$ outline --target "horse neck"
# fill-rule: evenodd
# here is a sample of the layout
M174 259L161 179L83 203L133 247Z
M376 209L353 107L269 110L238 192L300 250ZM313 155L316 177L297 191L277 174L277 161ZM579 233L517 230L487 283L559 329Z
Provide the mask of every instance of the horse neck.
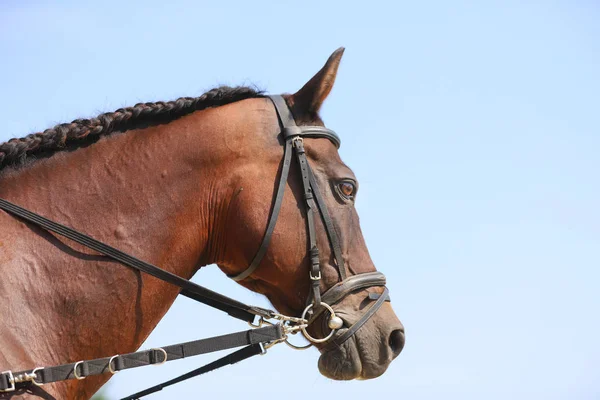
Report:
M220 219L226 212L228 200L234 195L228 187L226 167L235 153L230 150L231 140L239 140L239 133L248 133L248 125L241 129L241 113L236 113L236 104L191 114L166 124L108 137L88 147L55 155L16 172L9 173L0 178L0 196L51 219L71 227L185 278L191 277L198 267L213 262L214 253L219 253ZM20 226L12 231L14 250L23 254L11 264L0 264L2 275L13 274L11 292L17 288L44 285L44 290L33 289L19 294L27 303L42 305L28 314L15 317L26 334L10 343L16 353L29 355L25 358L6 356L4 360L13 369L88 359L136 350L166 312L178 294L178 289L161 281L97 257L89 257L91 251L71 242L57 239L34 227ZM107 378L88 379L76 387L80 393L93 393ZM29 262L35 271L35 280L20 269ZM74 382L56 386L65 393L75 389ZM0 214L0 222L19 223L9 216ZM48 330L40 333L40 319Z

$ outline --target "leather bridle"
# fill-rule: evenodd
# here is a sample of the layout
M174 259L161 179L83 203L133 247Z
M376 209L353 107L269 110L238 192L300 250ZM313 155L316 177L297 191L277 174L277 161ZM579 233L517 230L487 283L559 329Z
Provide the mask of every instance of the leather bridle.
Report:
M310 292L307 298L307 305L300 317L288 317L270 310L247 305L210 290L139 259L66 226L55 222L0 198L0 209L37 226L65 237L132 268L151 275L181 288L182 295L226 312L233 317L246 321L256 329L149 350L103 358L17 372L8 371L0 372L0 394L20 389L68 379L80 379L109 372L113 374L121 370L151 364L160 364L171 360L246 345L242 349L180 377L127 397L124 399L136 399L183 380L250 357L264 352L273 345L284 342L297 349L307 348L314 343L326 343L326 349L339 347L359 330L389 299L385 276L379 272L350 275L343 258L341 245L333 222L305 153L304 138L326 138L339 148L340 140L335 132L322 126L297 126L291 111L282 96L269 96L275 107L280 127L284 150L282 165L275 196L266 231L258 251L248 267L243 272L229 277L238 282L250 277L259 266L268 249L281 207L292 160L294 154L299 165L306 211L308 243ZM323 223L339 274L339 282L321 294L321 267L315 227L315 214L319 214ZM383 287L383 293L368 293L368 297L373 303L356 322L350 324L337 316L333 307L348 295L372 287ZM327 316L323 319L330 331L324 338L314 338L306 330L321 315ZM288 335L300 332L312 343L308 346L298 347L288 342ZM257 324L252 323L258 315L259 319Z
M270 99L274 104L281 131L281 138L284 143L284 152L281 171L275 196L275 200L264 237L258 251L247 269L238 274L229 277L238 282L247 278L258 268L269 246L283 200L283 195L291 164L292 152L296 157L300 172L306 211L310 266L309 275L311 286L303 318L310 314L309 322L314 321L323 311L329 310L328 326L331 330L324 340L312 338L304 329L303 334L310 342L319 343L327 341L333 337L334 331L342 327L342 323L331 309L333 305L339 302L349 294L358 290L376 286L385 288L382 294L370 293L369 300L377 300L360 319L348 328L345 333L335 338L332 343L339 346L352 336L389 298L385 277L381 272L374 272L350 276L345 264L339 239L327 207L305 153L303 138L327 138L339 149L341 143L340 138L334 131L322 126L298 126L284 98L279 95L270 95ZM321 267L315 227L315 214L320 214L337 267L340 282L321 295Z

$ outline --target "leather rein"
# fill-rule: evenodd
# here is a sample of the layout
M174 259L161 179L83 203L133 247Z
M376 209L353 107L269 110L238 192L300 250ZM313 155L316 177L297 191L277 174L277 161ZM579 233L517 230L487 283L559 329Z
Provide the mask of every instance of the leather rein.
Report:
M137 399L184 380L245 359L258 354L265 354L267 349L283 341L294 349L305 349L316 343L327 343L327 349L340 346L359 330L381 307L386 301L390 301L385 277L380 271L349 276L342 254L341 246L334 225L305 154L303 138L327 138L339 149L341 142L336 132L321 126L297 126L290 110L282 96L268 96L275 106L281 129L284 151L282 165L273 205L264 237L257 253L246 270L229 278L239 282L249 277L259 266L268 249L281 207L293 154L300 168L306 212L310 264L309 275L311 284L306 308L300 317L289 317L267 309L247 305L203 287L151 264L147 263L73 229L50 220L5 200L0 198L0 209L33 224L74 241L121 263L181 288L180 294L225 312L235 318L248 322L254 329L236 333L127 354L17 372L8 371L0 372L0 398L2 393L69 379L84 379L88 376L109 373L113 374L124 369L153 364L159 364L176 359L237 347L246 346L235 352L186 374L123 399ZM320 214L339 273L339 282L322 294L320 290L321 268L315 228L315 214ZM343 329L348 323L336 315L333 306L350 294L369 287L384 287L383 294L369 293L367 298L374 302L359 320ZM324 338L316 338L307 333L307 327L323 314L328 315L323 319L330 331ZM288 341L289 334L301 333L311 343L303 347L295 346Z

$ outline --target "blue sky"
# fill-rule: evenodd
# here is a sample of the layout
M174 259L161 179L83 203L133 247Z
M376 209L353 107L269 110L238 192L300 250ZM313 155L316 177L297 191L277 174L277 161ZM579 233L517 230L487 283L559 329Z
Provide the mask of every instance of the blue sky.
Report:
M191 398L218 395L222 398L260 398L266 393L257 381L290 399L304 399L307 393L350 399L387 395L400 399L595 399L600 397L600 293L600 189L597 181L600 170L600 7L595 1L319 2L251 2L147 1L140 2L4 1L0 5L0 140L41 130L55 124L140 102L198 95L218 84L256 84L272 93L293 92L315 73L338 46L347 47L335 87L322 112L326 124L342 136L341 158L354 170L362 186L357 203L364 233L374 262L388 277L394 307L407 328L407 347L383 377L372 381L332 382L317 374L317 351L295 352L286 347L273 348L269 354L165 390L153 399ZM153 347L243 329L244 325L208 308L180 298L143 347ZM125 395L184 372L210 360L208 356L117 374L106 386L110 398ZM264 299L227 280L214 265L199 272L193 280L246 302L265 305Z

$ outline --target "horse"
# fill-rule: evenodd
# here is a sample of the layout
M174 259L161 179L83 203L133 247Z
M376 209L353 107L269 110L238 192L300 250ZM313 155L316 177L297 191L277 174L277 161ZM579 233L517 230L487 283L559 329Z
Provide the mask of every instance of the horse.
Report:
M247 87L218 87L200 96L182 98L168 102L142 103L88 119L80 119L0 145L0 197L80 231L189 280L204 265L215 264L230 277L245 271L262 241L273 204L274 189L282 166L282 141L279 121L271 100L260 91ZM104 256L0 210L0 350L0 371L54 364L127 353L138 349L180 293L177 287L124 266ZM298 316L305 307L310 289L307 225L302 186L297 163L292 163L271 244L259 266L239 284L266 297L279 312ZM325 138L305 138L305 150L340 241L343 262L352 276L376 271L363 238L354 204L359 184L351 169L342 162L335 144ZM336 380L369 379L381 376L404 347L404 328L388 302L345 342L335 347L317 344L320 353L318 368L323 375ZM344 49L340 47L329 58L323 67L297 92L283 97L297 125L325 126L318 112L332 89ZM88 399L111 377L103 375L81 380L71 380L44 386L46 398ZM316 220L315 232L321 251L318 256L322 266L321 293L339 282L339 273L322 220ZM349 325L362 317L369 293L382 294L381 286L355 290L337 304L335 312ZM309 326L313 335L324 337L322 323ZM36 391L16 394L22 398L36 397Z

